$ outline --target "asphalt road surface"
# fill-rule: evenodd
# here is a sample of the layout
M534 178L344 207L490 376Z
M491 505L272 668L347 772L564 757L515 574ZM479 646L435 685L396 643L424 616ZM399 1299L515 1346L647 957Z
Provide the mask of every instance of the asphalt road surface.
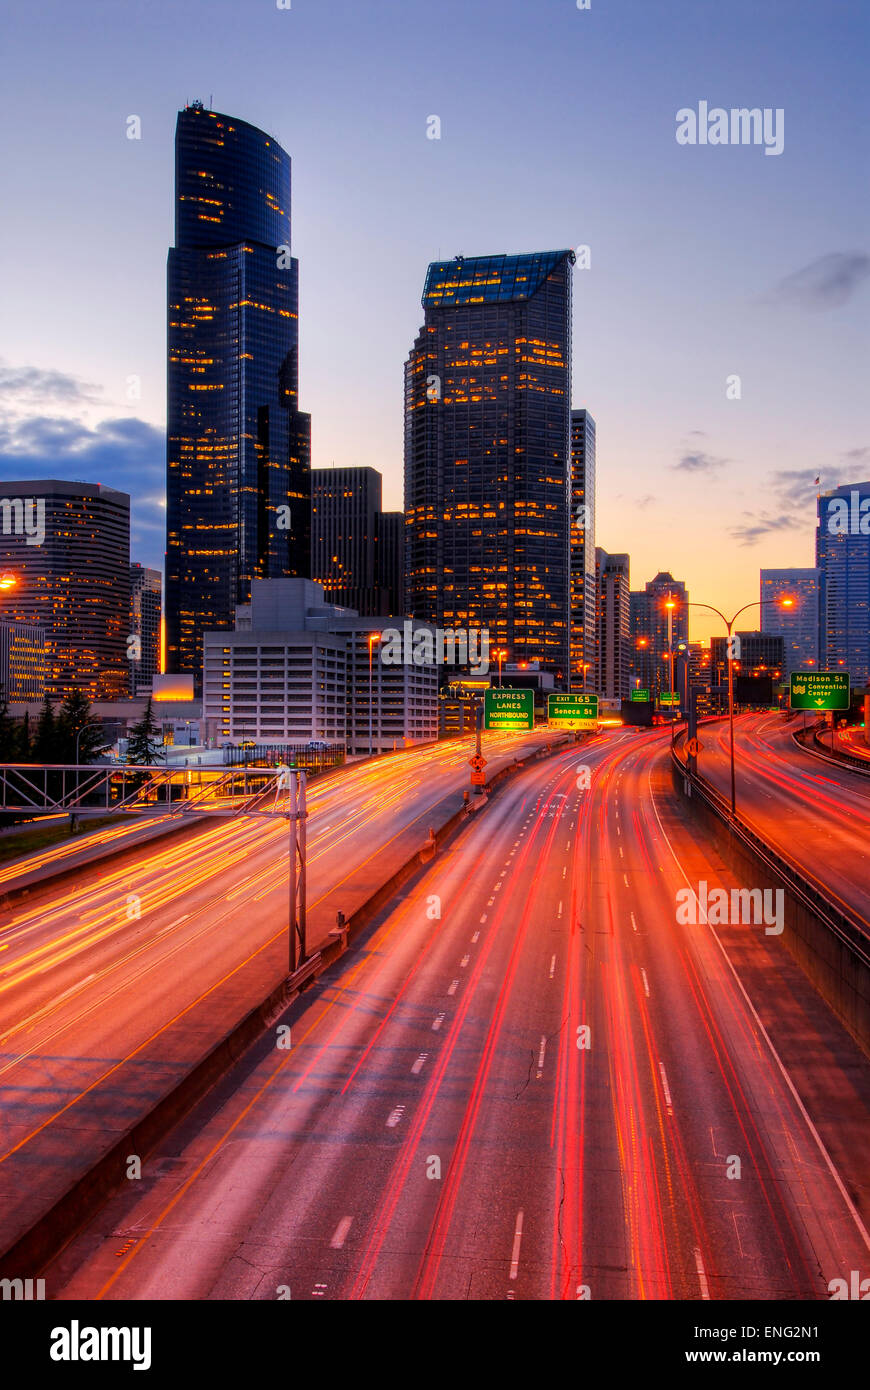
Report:
M46 1272L48 1297L126 1299L828 1299L828 1281L868 1265L870 1066L789 957L780 937L753 926L680 925L676 893L700 880L733 887L735 880L672 791L661 734L617 734L598 740L583 753L593 784L586 790L578 750L532 766L506 786L350 951L280 1020L292 1033L270 1032L144 1163L142 1180L129 1182Z

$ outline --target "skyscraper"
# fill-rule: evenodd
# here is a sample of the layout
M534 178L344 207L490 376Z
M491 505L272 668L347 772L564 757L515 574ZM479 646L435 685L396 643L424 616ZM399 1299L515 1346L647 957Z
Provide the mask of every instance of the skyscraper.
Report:
M377 518L377 548L376 567L379 589L383 596L382 612L389 615L405 613L405 517L403 511L380 511Z
M429 264L422 300L426 319L407 360L405 374L406 607L414 616L443 628L488 628L492 649L505 648L510 662L538 659L566 685L569 678L570 583L569 578L571 298L572 250L466 258Z
M127 638L130 619L130 582L129 567L130 495L97 484L28 480L3 484L7 494L0 502L2 529L0 536L0 569L10 573L15 583L3 594L3 621L35 626L45 631L45 691L54 700L79 689L94 701L124 698L128 692Z
M629 697L631 681L630 664L630 593L629 556L625 554L609 554L599 547L595 549L598 611L597 661L595 670L594 689L604 698L625 699Z
M836 488L818 497L818 528L816 536L816 561L821 577L821 612L820 659L823 669L848 671L853 686L863 686L870 678L870 481Z
M571 627L571 684L574 689L583 689L594 682L597 666L595 507L596 469L596 430L594 421L585 408L571 411L571 489L572 493L570 543Z
M130 635L138 637L140 645L140 656L130 660L130 693L134 696L150 690L154 675L159 671L162 581L160 572L133 562L130 567L131 607Z
M761 628L762 632L783 637L783 664L782 679L787 684L792 671L819 669L820 592L821 571L813 568L788 568L784 569L761 569L760 574ZM781 599L790 599L794 602L787 609L780 604Z
M298 411L298 263L290 254L291 159L270 136L241 120L206 109L197 101L179 113L176 130L175 245L169 252L167 283L168 358L166 618L167 670L201 675L202 631L232 627L235 605L248 601L252 579L310 575L310 419Z
M354 608L359 615L395 615L403 612L404 544L404 513L386 513L381 510L382 474L370 467L312 469L312 578L322 586L328 603Z
M671 689L671 659L669 653L673 653L675 690L676 686L676 652L680 643L688 644L688 609L689 595L683 582L675 580L669 572L659 572L642 590L630 593L630 626L631 632L632 682L635 688L649 689L651 698ZM669 601L674 603L673 609L667 606Z

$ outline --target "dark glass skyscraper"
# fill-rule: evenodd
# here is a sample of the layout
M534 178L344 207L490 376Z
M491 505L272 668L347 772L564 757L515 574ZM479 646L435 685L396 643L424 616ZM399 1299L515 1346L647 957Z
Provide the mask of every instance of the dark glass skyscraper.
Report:
M596 429L594 420L585 408L571 411L571 479L572 497L570 538L571 596L571 624L570 657L572 689L594 689L597 671L597 641L595 527L596 460Z
M248 602L252 578L310 576L310 418L298 411L298 263L290 254L291 158L271 137L242 121L192 104L179 113L176 130L175 247L169 251L167 285L168 357L166 619L166 670L190 672L201 682L202 631L232 627L235 604Z
M408 358L405 376L406 605L410 614L444 628L486 628L493 648L506 647L510 661L538 660L567 684L569 669L570 346L572 250L457 259L430 264L422 299L426 319Z
M53 699L61 699L74 691L82 691L92 700L113 700L127 697L129 686L127 640L130 630L130 495L102 485L55 480L24 480L4 483L8 495L0 499L0 570L10 572L15 583L3 594L2 617L6 621L45 629L44 690Z
M816 535L816 562L820 575L821 614L820 659L823 668L832 671L848 671L852 686L862 687L870 678L870 481L839 486L818 496L818 529Z

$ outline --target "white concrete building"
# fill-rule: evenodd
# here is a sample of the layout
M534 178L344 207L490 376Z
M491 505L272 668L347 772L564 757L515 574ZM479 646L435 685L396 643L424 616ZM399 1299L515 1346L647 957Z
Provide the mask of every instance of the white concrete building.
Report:
M380 663L377 637L385 626L401 624L401 619L360 617L351 610L324 603L322 586L305 579L253 580L251 603L236 608L236 630L204 633L204 716L216 725L218 742L242 742L303 744L315 739L344 745L348 754L379 752L438 737L438 668L434 666L388 666Z

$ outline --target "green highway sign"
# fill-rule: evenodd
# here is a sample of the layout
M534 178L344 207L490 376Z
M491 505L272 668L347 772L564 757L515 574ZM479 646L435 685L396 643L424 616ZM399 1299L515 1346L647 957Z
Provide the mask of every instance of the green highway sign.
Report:
M548 725L552 726L577 730L597 729L598 716L598 696L594 694L572 694L548 694Z
M679 706L680 700L680 696L678 692L662 692L659 696L659 703L662 705L675 706Z
M791 672L790 683L790 708L800 710L848 710L850 703L850 673L817 671L813 672Z
M630 699L634 702L648 702L650 698L650 692L648 688L639 688L637 689L633 689L630 693Z
M532 729L534 725L534 692L529 689L499 688L489 688L484 693L484 727L488 730Z

